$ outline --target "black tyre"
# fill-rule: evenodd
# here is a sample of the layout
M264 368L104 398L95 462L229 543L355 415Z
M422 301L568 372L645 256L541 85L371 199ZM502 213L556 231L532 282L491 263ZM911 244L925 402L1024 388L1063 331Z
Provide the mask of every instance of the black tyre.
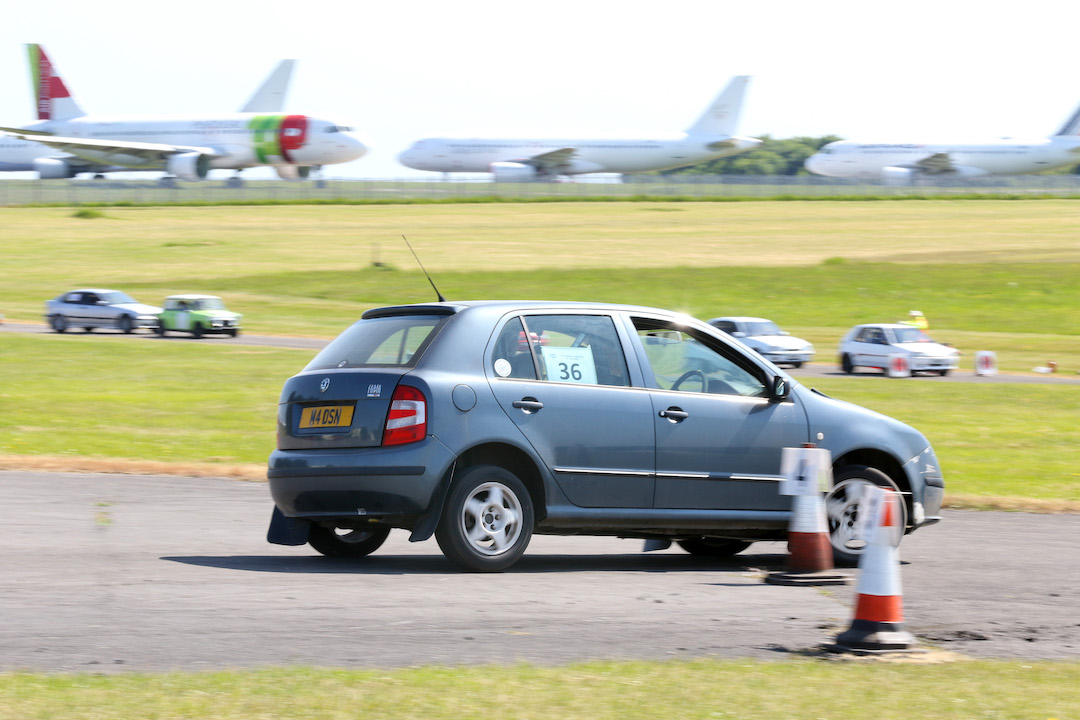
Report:
M196 323L192 329L192 333L193 337L197 339L203 337L204 332L204 328L200 323Z
M943 377L947 376L949 374L949 370L947 369L943 369L938 371L938 374Z
M158 335L162 337L166 336L166 329L163 323L159 321L158 325L154 327L154 332Z
M82 328L85 333L89 333L93 332L94 328L93 326L85 326Z
M841 359L841 367L844 373L851 374L854 370L854 366L851 359L850 355L844 353Z
M801 368L803 364L803 362L799 361L801 362L795 362L791 363L791 367L795 369Z
M344 529L324 527L320 525L313 525L310 529L308 543L316 550L325 556L332 557L361 557L369 555L380 547L388 537L391 528Z
M501 467L492 465L480 465L468 469L455 481L446 500L436 534L436 539L445 556L462 569L481 572L497 572L508 568L521 557L530 541L534 524L532 499L524 485L513 473Z
M855 542L854 532L858 517L864 487L869 484L899 492L899 489L889 476L880 470L863 465L851 465L840 468L834 475L834 486L825 496L825 502L830 538L835 561L838 566L855 564L865 548L851 545ZM903 510L902 528L906 526L907 516L906 506L901 503Z
M239 329L231 329L227 331L226 331L228 336L236 338L239 334Z
M53 330L58 333L64 333L68 327L67 319L59 315L55 315L50 318L50 325Z
M124 315L119 318L117 322L117 326L119 330L126 334L130 334L133 330L134 326L131 316Z
M689 538L676 541L679 546L692 555L711 557L731 557L749 547L751 543L743 541L703 536L701 537Z

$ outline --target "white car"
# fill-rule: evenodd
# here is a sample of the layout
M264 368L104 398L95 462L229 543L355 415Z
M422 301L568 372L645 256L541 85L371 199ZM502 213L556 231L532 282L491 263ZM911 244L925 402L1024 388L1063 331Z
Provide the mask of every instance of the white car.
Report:
M709 320L709 324L740 340L744 344L757 352L776 365L787 364L797 368L813 359L815 352L813 345L809 342L792 336L787 332L782 330L773 322L762 318L737 316L739 317L720 317Z
M81 328L88 332L98 328L112 328L128 334L138 328L156 329L161 308L141 303L120 291L98 288L89 288L70 291L46 302L45 317L51 328L59 334L70 328Z
M860 367L874 368L887 371L892 356L905 354L910 372L932 372L944 376L958 367L959 352L955 348L935 342L926 332L912 325L896 323L857 325L847 332L839 346L840 363L844 372L851 373Z

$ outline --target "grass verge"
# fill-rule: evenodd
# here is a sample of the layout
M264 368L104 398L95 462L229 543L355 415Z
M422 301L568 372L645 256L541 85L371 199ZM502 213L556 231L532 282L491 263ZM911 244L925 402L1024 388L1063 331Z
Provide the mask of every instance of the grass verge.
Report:
M599 662L552 668L522 664L506 667L417 668L367 671L299 668L245 672L113 676L12 674L0 676L0 718L26 720L85 719L129 717L147 720L177 718L230 720L244 718L335 719L362 716L433 720L488 717L617 720L648 718L771 720L778 718L826 718L847 720L993 718L999 720L1053 720L1080 717L1080 662L969 661L946 663L811 661L774 662L700 660L661 662Z
M47 335L5 335L0 358L0 375L18 379L0 389L0 465L28 467L99 471L169 472L163 464L177 463L188 473L261 478L267 457L275 443L276 407L283 380L301 369L313 353L306 351L166 341L151 337ZM900 419L920 429L930 438L942 463L950 497L963 497L965 507L999 507L1011 500L1013 509L1075 508L1080 499L1080 429L1074 419L1080 415L1080 386L1062 386L891 381L876 375L863 378L821 378L812 383L822 391Z

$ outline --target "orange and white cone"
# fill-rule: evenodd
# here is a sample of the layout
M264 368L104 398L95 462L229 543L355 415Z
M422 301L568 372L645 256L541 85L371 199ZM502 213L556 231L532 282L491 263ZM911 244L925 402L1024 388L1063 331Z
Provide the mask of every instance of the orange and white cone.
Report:
M896 652L909 650L917 642L912 634L904 630L899 556L897 544L901 532L899 507L900 495L890 490L885 490L881 510L881 520L859 561L856 607L852 624L848 630L838 635L832 649L860 653Z
M834 572L833 553L830 541L824 501L820 494L807 495L796 495L792 497L792 514L789 526L787 572L770 573L766 578L767 583L786 585L836 585L849 583L850 577Z

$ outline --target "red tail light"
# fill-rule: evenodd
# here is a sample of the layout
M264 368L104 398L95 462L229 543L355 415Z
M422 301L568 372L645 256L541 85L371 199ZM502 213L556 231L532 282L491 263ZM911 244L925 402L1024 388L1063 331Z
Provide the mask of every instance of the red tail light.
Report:
M420 390L412 386L398 385L393 394L382 440L384 446L410 443L422 440L426 435L426 398Z

